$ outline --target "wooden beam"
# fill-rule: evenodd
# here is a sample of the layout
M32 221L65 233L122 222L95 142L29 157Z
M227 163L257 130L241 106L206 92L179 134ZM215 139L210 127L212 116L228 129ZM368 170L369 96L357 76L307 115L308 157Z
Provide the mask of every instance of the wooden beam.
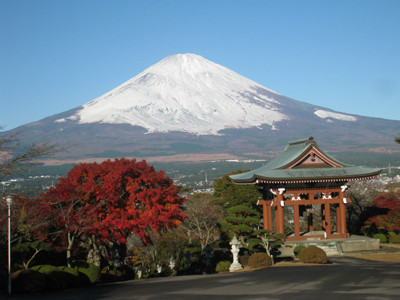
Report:
M292 200L288 199L284 201L285 206L300 205L324 204L328 203L331 204L338 203L342 203L343 200L339 197L334 197L336 198L328 199L307 199L309 200L304 199L300 200ZM280 201L268 200L259 200L258 203L260 205L267 204L265 205L275 206L280 206ZM347 203L351 203L351 200L347 199ZM272 205L271 204L272 201Z

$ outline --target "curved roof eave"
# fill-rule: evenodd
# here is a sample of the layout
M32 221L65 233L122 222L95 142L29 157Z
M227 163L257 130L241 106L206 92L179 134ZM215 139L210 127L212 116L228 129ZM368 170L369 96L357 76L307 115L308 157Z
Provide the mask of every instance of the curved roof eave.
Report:
M236 183L247 184L255 183L259 180L264 181L306 181L337 180L344 180L342 181L376 177L383 170L375 168L351 167L345 167L341 168L330 168L308 169L295 169L273 170L269 170L264 173L253 172L252 176L230 177ZM243 173L239 175L249 175L251 174Z

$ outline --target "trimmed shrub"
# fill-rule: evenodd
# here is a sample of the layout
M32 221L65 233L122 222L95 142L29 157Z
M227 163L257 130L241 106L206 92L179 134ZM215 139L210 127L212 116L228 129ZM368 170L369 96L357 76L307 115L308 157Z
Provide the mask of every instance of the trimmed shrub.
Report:
M135 278L135 274L133 270L127 266L115 267L107 266L101 270L100 279L101 282L109 282L122 281Z
M34 266L31 270L40 272L40 273L48 275L52 282L52 286L57 289L61 289L65 288L74 287L81 285L81 281L79 277L79 272L75 269L64 266L40 265Z
M116 268L112 268L108 266L109 267L106 267L101 270L100 279L101 282L107 282L122 281L123 279L123 275L121 271Z
M229 272L229 270L231 263L230 261L220 261L216 266L215 272L216 271L217 273L228 272Z
M12 285L13 293L32 293L45 291L53 288L52 283L51 276L41 273L37 271L29 270L20 270L12 273Z
M245 267L248 265L249 260L250 256L248 255L243 255L239 257L239 261L242 266Z
M400 243L400 234L396 234L395 232L389 232L389 242L392 243Z
M268 254L260 252L261 253L256 253L250 256L247 266L251 268L256 268L267 267L272 265L272 260L270 256Z
M294 248L293 252L297 258L298 257L299 257L300 252L307 247L303 245L298 245Z
M37 271L43 274L49 274L53 272L59 271L58 267L57 266L49 265L37 265L33 267L32 266L31 270Z
M387 238L384 234L380 233L376 233L378 234L374 234L373 238L381 240L380 241L380 243L387 243Z
M305 248L300 252L299 257L299 261L305 263L318 263L323 264L327 263L327 257L326 252L322 249L316 246L310 246Z
M66 266L59 266L58 268L57 266L58 270L63 271L72 275L76 277L79 277L79 271L77 269Z
M74 261L73 263L73 267L80 273L87 277L91 284L98 282L100 278L100 268L93 264L82 260L78 260L80 261Z

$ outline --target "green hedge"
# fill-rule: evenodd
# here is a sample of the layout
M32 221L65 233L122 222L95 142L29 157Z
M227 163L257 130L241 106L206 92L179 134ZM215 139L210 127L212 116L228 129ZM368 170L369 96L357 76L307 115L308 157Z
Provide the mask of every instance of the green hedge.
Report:
M133 270L129 267L124 265L125 266L117 267L112 267L108 266L102 269L100 275L100 281L103 282L110 282L127 280L135 278L135 274Z
M392 243L400 243L400 234L398 234L394 232L389 232L389 242Z
M310 246L305 248L300 252L299 257L299 261L305 263L321 263L323 264L327 263L327 257L326 252L322 249L316 246Z
M373 238L381 240L380 241L380 243L387 243L387 238L384 234L380 233L376 233L378 234L374 234L373 237Z
M294 249L293 251L296 257L299 257L301 251L307 247L303 245L297 245Z
M230 261L221 261L217 263L215 271L218 273L227 272L229 272L229 270L231 263Z
M270 256L266 253L259 252L261 253L254 253L254 254L250 256L248 263L248 267L253 268L267 267L272 265L272 260Z
M49 275L32 270L20 270L12 273L12 289L13 293L32 293L45 291L50 290L54 287L52 287L53 281Z
M69 267L63 266L42 265L38 265L31 268L31 270L39 272L43 274L48 275L52 282L54 289L63 289L71 287L75 287L82 284L82 280L80 277L79 272L75 269Z
M94 263L89 263L85 261L81 260L77 260L72 262L72 266L80 273L87 277L89 282L93 284L99 282L100 278L100 268L93 264Z

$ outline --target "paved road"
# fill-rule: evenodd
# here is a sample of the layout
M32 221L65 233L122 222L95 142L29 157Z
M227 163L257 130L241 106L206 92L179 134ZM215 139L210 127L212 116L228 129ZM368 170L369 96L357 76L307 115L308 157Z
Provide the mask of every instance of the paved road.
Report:
M223 274L185 276L129 281L118 283L99 285L88 288L77 289L54 293L46 293L38 295L17 295L6 298L19 300L34 299L48 300L53 299L65 300L92 299L116 300L129 299L139 300L158 299L229 299L233 300L240 299L341 299L400 299L400 263L387 263L367 261L344 257L337 257L330 260L334 263L327 265L323 265L275 267L254 271Z

